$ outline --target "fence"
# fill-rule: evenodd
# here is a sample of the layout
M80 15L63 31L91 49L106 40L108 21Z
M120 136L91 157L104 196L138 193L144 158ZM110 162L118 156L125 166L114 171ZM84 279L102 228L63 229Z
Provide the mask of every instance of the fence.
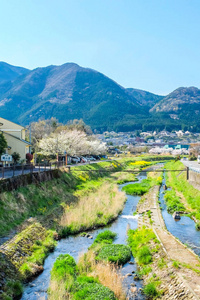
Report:
M47 163L40 163L35 165L31 164L14 165L10 167L0 167L0 179L8 178L26 174L30 173L39 172L39 173L42 172L49 170L58 169L66 165L65 161L57 161L59 162Z

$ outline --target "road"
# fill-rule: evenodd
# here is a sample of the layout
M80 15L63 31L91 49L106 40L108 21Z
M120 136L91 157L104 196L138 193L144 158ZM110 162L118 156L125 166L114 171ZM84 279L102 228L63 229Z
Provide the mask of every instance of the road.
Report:
M181 160L181 161L185 166L191 168L189 169L194 169L196 171L200 172L200 164L196 161L191 161Z

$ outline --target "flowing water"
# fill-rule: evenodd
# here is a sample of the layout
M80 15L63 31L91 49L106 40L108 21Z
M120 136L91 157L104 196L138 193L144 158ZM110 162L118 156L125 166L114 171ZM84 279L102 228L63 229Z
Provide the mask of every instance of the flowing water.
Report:
M56 248L54 252L49 255L45 261L44 266L44 271L36 278L31 282L25 286L23 295L21 299L24 300L30 300L47 299L47 290L49 286L50 278L50 272L55 261L57 257L61 254L65 254L67 253L73 256L76 261L78 261L79 256L87 251L88 247L93 243L93 240L88 238L79 235L68 237L59 241ZM121 244L126 244L127 234L126 236L127 229L137 229L137 220L138 216L133 216L133 212L136 210L137 204L140 198L139 196L133 196L127 195L127 200L124 207L122 214L117 218L118 219L106 228L118 234L114 243ZM124 282L124 286L127 292L127 298L130 299L141 300L146 298L141 294L140 289L142 286L142 281L134 281L133 275L125 277ZM127 263L122 267L121 272L123 276L129 273L136 272L137 268L136 264L131 264ZM137 297L131 297L130 290L130 284L134 282L138 290ZM105 230L105 229L99 229L89 232L95 239L97 234ZM146 173L143 177L143 175L138 176L139 182L146 177ZM119 185L119 189L121 190L123 186L132 183L130 182L125 184ZM131 261L134 262L134 258L132 256Z
M30 300L47 299L47 290L49 286L50 278L50 272L57 257L61 254L65 254L67 253L73 256L76 261L78 261L79 256L87 251L88 247L93 243L93 239L89 239L79 235L73 236L60 240L57 245L54 252L49 255L45 261L44 270L41 274L30 283L26 285L21 300ZM167 229L184 243L190 246L196 254L200 255L200 231L195 230L195 222L186 216L182 216L180 221L175 221L170 213L168 213L164 199L164 190L165 180L164 178L160 189L159 196L160 205L162 208L162 213ZM113 232L117 233L117 237L114 243L122 244L126 244L127 237L126 233L128 228L137 229L137 220L138 216L133 216L133 213L136 209L140 196L135 196L127 195L127 200L122 213L117 220L107 227ZM134 281L133 276L127 276L124 281L124 285L127 292L127 298L137 300L146 298L139 291L136 297L131 297L130 288L130 284L134 282L138 290L142 287L142 281ZM136 264L131 264L127 263L122 267L121 272L124 276L129 273L136 272L137 268ZM89 232L95 239L97 234L105 230L105 229L99 229ZM139 181L147 177L140 175L138 177ZM127 183L119 186L120 191L124 185L130 184L131 183ZM133 256L130 261L134 262Z
M164 193L165 191L163 187L166 183L164 177L162 184L159 195L159 201L161 202L160 206L162 207L162 215L165 222L167 228L169 232L171 232L175 237L179 238L180 241L190 247L196 254L200 256L200 231L195 230L195 222L190 218L186 216L181 216L181 220L174 220L172 215L171 214L167 212L167 208L164 199Z

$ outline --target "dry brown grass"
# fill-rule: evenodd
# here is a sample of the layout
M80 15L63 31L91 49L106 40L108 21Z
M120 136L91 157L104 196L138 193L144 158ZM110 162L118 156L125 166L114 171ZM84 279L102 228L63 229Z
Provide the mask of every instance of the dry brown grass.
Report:
M106 286L107 287L113 291L117 299L121 300L125 300L126 299L124 290L123 285L123 278L118 267L118 270L113 263L108 263L96 262L94 252L90 249L87 253L82 255L79 259L78 266L80 271L88 274L86 275L88 276L97 277L102 285Z
M66 284L65 282L61 280L57 281L55 280L51 280L50 285L50 292L48 296L48 300L70 300L71 298L69 294L66 290Z
M104 225L113 219L117 217L120 212L122 211L125 200L126 200L125 193L119 191L116 184L109 183L105 183L99 187L96 192L92 192L83 197L80 197L79 202L74 206L66 208L64 213L61 219L60 224L62 226L67 226L72 225L73 230L78 230L82 228L87 229L85 228L90 228L95 225Z

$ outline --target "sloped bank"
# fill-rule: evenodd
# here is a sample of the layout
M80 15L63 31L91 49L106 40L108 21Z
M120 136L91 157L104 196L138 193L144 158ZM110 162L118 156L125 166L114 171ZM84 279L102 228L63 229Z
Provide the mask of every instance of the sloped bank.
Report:
M1 211L1 227L3 232L13 227L16 223L21 221L29 216L32 216L21 227L21 232L8 242L2 245L0 249L1 260L0 269L0 294L2 299L13 299L19 295L22 290L20 282L28 280L43 270L42 266L45 258L49 252L53 250L56 244L55 240L60 237L55 230L62 232L63 226L59 224L61 217L66 211L76 209L76 204L87 195L89 197L102 189L105 176L109 176L110 171L121 170L122 166L118 162L106 163L87 167L97 171L95 172L82 172L81 175L71 174L63 172L58 179L43 183L38 186L32 185L18 189L18 190L1 195L1 205L3 209ZM111 178L109 187L111 195L108 199L116 202L116 196L121 195L118 199L119 206L114 206L114 210L105 216L105 212L97 211L93 220L93 227L99 225L104 225L111 221L119 214L122 209L125 198L124 194L121 194L116 191ZM110 168L108 173L99 173L97 168ZM77 230L87 229L87 225L80 224L80 228Z

